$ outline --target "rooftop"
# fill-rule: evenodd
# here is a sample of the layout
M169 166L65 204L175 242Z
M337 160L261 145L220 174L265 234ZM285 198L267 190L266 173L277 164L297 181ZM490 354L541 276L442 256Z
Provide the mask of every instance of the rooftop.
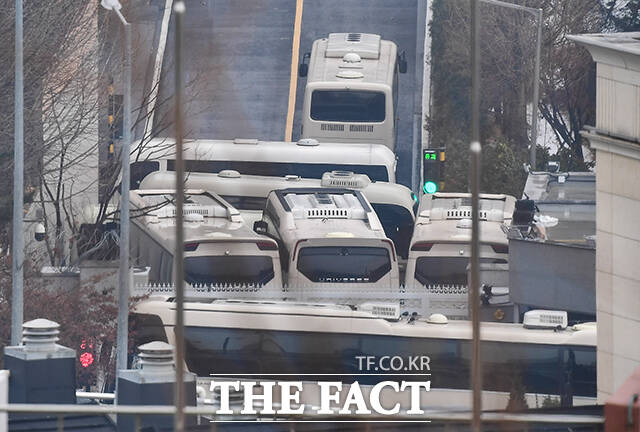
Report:
M606 33L592 34L572 35L566 36L571 40L586 47L593 57L594 61L633 70L640 71L640 32L628 32L624 33Z
M550 216L558 220L557 225L546 227L547 239L554 242L578 245L590 245L596 230L595 213L596 194L595 190L596 182L595 173L589 172L549 173L543 172L534 172L529 174L524 190L524 195L535 201L541 215Z
M598 33L575 35L568 36L570 39L583 44L608 48L614 50L633 54L640 55L640 32L623 32L621 33Z
M397 52L397 48L393 42L380 39L379 35L356 33L333 33L327 38L319 39L314 45L313 60L313 66L310 70L308 83L321 82L341 82L346 83L361 82L387 84L392 80Z
M366 238L385 238L381 223L369 203L360 191L355 190L332 188L291 188L274 191L275 196L289 216L288 229L298 231L307 238L343 237Z
M464 242L471 242L471 196L467 193L436 193L430 195L426 195L422 197L418 213L418 217L412 241L432 240L438 242L447 242L451 241ZM480 194L480 228L483 241L491 242L496 241L506 241L506 235L500 226L504 223L509 224L511 219L515 203L515 198L507 195Z
M201 241L205 238L212 241L229 240L227 241L254 239L258 236L253 230L246 226L239 212L220 197L201 190L195 190L187 189L185 193L185 199L183 211L185 241ZM132 213L134 217L133 222L144 224L159 240L173 244L175 237L175 218L174 191L168 190L142 190L138 191L131 191Z

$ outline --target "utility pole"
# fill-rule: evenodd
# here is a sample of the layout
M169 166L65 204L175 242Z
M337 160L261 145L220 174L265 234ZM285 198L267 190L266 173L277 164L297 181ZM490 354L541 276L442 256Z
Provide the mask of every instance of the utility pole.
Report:
M184 257L183 205L184 201L184 171L183 148L184 129L183 114L183 98L184 94L183 83L184 51L183 43L184 29L184 18L186 11L184 2L180 0L174 5L174 15L176 27L175 36L175 88L174 99L175 121L176 163L176 220L175 267L176 315L175 326L176 348L176 379L175 396L176 414L174 418L174 430L178 432L184 431L185 423L184 407L185 403L184 371Z
M16 0L15 5L15 70L14 105L14 167L13 190L13 208L12 269L11 344L15 346L20 345L21 341L23 317L23 293L24 231L23 227L24 205L24 133L23 114L24 110L23 81L23 4L22 0Z
M427 2L430 0L418 0L417 4L416 45L414 88L413 113L413 123L412 158L411 163L412 169L411 188L416 195L420 197L420 191L421 187L420 176L422 172L422 152L424 143L422 141L422 118L424 114L422 110L423 82L423 71L425 64L425 54L424 50L425 36L427 31L426 26L426 16L428 7ZM393 114L398 116L397 112Z
M117 324L117 353L116 366L117 370L127 369L128 346L128 322L130 287L129 251L130 215L130 200L129 196L130 182L130 166L129 166L131 138L131 27L120 11L121 5L118 0L102 0L101 5L106 9L114 11L124 26L125 39L123 72L124 76L123 138L121 152L121 163L122 179L120 187L120 226L119 253L120 257Z
M542 33L542 9L537 9L537 39L534 70L533 95L533 101L534 105L532 111L532 123L530 157L530 162L531 170L536 170L536 155L537 145L538 129L539 105L539 92L540 70L541 41Z

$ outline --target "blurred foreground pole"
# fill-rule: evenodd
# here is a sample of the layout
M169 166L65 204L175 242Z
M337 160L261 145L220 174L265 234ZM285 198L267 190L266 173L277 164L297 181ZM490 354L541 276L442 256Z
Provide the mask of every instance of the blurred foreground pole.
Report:
M480 98L480 78L479 39L480 29L478 0L471 0L471 57L472 79L471 102L472 142L470 148L471 176L470 180L472 200L472 221L470 293L469 301L471 305L472 317L472 356L471 361L472 411L472 431L477 432L481 431L481 420L482 372L480 350L479 294L479 199L480 177L480 159L481 155L479 106Z
M472 375L473 418L472 431L477 432L481 430L481 423L480 419L482 408L481 404L482 388L482 361L480 350L479 283L479 245L480 241L479 236L479 194L481 163L481 146L479 142L473 141L470 146L472 214L472 223L470 288L469 301L471 303L472 319L472 363L471 367Z
M15 70L14 105L14 167L13 190L13 217L12 260L13 264L12 273L11 334L11 345L16 346L21 345L22 335L23 313L23 273L24 251L23 206L24 176L23 91L23 0L16 0L15 9Z
M176 381L175 394L176 414L174 420L174 431L180 432L184 430L185 421L184 408L185 404L184 373L184 245L183 218L184 186L183 135L184 131L183 114L183 73L184 61L183 52L184 17L186 10L184 2L180 0L174 5L175 21L175 89L174 93L175 115L176 167L176 229L175 256L176 270L175 274L176 308L175 333L176 341Z

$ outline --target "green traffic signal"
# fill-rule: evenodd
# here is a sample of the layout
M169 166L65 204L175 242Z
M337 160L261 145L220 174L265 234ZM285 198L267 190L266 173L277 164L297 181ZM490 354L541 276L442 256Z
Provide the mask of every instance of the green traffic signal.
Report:
M436 183L432 181L427 181L424 183L423 190L425 194L431 194L436 193L438 188Z

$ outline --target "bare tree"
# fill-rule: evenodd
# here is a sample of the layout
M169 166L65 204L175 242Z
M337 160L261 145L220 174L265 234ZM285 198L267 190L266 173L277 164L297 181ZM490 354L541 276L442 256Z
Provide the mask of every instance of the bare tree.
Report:
M43 121L43 155L38 164L37 200L44 216L43 221L47 235L44 245L49 263L54 266L76 264L84 258L111 259L117 256L117 236L104 227L106 221L117 219L117 203L114 198L119 191L121 157L119 145L103 166L99 167L98 152L111 137L101 134L100 125L105 119L109 101L104 95L104 81L112 81L111 75L120 73L122 48L100 36L99 25L110 31L112 13L100 16L98 3L87 3L84 14L77 16L68 38L69 42L59 56L61 60L45 76L42 93ZM162 84L159 80L140 92L140 99L134 102L132 132L145 131L132 147L131 159L138 160L141 154L151 157L172 151L170 143L151 142L153 138L164 135L172 125L172 119L167 117L173 110L165 108L172 103L171 97L160 100L156 89ZM199 76L186 86L190 97L187 101L187 110L201 87L201 81ZM98 195L99 182L98 169L107 174L103 193L95 210L95 200ZM145 47L134 42L133 58L144 58ZM143 127L155 114L156 126ZM112 114L121 119L122 114L121 110Z
M593 124L595 112L595 69L587 52L568 40L565 35L602 31L604 27L605 12L599 0L527 0L518 4L543 9L543 23L540 112L553 131L559 146L559 153L552 157L561 161L562 169L581 170L588 168L583 155L583 142L579 133L585 124ZM482 140L488 143L497 143L495 149L511 149L499 165L509 164L507 171L516 175L526 158L526 149L529 144L529 118L535 111L532 93L536 39L535 19L523 12L483 3L481 7L482 14L481 55L481 92ZM469 137L470 113L470 49L469 32L470 22L468 2L456 2L445 0L433 0L434 17L431 24L432 46L432 74L433 104L432 117L427 120L433 146L448 146L447 165L453 169L446 169L446 187L466 188L466 171L457 170L467 163L454 157L466 158L466 148ZM506 185L496 176L500 183L485 185L486 189L495 190ZM538 158L538 168L543 166L550 155L546 153ZM634 4L624 17L635 14ZM511 184L521 181L519 176L506 183ZM493 169L506 169L497 165ZM452 149L461 145L465 148Z
M562 169L581 170L586 168L582 147L584 143L579 132L585 124L593 124L595 119L595 66L586 50L577 46L565 37L569 34L591 33L601 31L605 25L603 9L599 0L542 0L541 5L546 12L542 63L540 112L551 127L561 147L560 152L565 162Z
M44 83L51 70L64 60L62 56L75 36L71 36L79 20L84 16L88 3L71 0L57 0L49 2L24 2L24 82L25 156L25 180L26 188L25 199L27 203L32 198L39 180L38 172L41 158L44 152L43 97ZM0 5L3 12L0 16L0 26L4 31L4 37L0 39L0 99L6 102L0 105L0 169L5 175L0 183L0 249L7 251L9 242L7 236L13 201L11 175L13 168L13 130L14 118L13 114L14 78L14 9L15 3L11 0L0 0Z

